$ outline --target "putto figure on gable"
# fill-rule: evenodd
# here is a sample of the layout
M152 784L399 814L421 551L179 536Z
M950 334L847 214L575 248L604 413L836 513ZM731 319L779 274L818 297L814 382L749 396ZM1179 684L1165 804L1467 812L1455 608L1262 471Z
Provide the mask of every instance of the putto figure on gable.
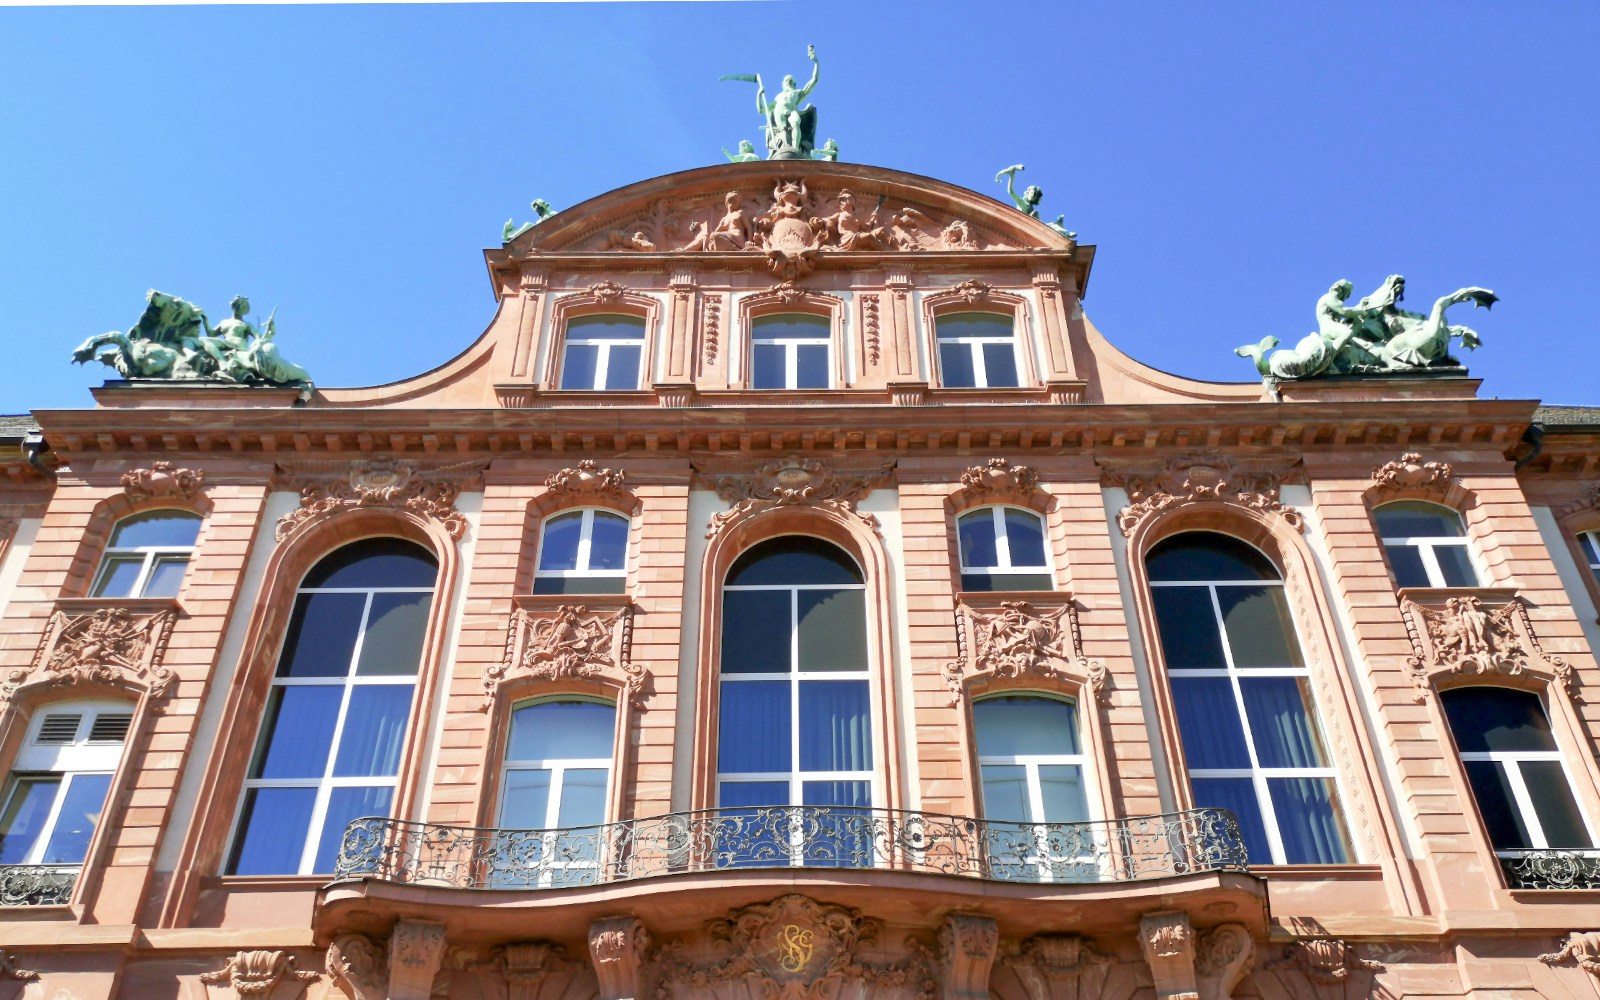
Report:
M769 159L810 159L814 148L817 128L817 110L814 105L801 106L818 82L820 68L813 45L808 45L807 55L813 66L811 77L804 87L799 87L793 74L784 76L780 91L768 102L764 85L759 74L727 74L719 79L755 83L757 87L757 110L763 117Z

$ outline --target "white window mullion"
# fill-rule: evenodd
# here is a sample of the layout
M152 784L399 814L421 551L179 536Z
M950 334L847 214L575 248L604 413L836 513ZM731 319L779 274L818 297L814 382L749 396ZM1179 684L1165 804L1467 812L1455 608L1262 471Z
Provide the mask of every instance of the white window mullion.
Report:
M558 763L550 767L550 778L546 810L543 825L544 829L554 829L561 827L560 816L560 803L563 792L565 767Z
M971 352L974 376L974 387L981 388L986 388L988 384L985 356L981 342L969 342L969 348Z
M997 570L1009 570L1013 567L1003 508L995 505L992 509L992 517L996 543L996 550Z
M1549 847L1549 843L1534 807L1532 797L1521 773L1520 760L1512 756L1507 756L1498 761L1504 774L1527 829L1534 848L1544 849Z
M1430 586L1441 587L1446 585L1445 576L1434 552L1432 544L1414 544L1413 548L1417 551L1423 563Z
M597 357L592 388L596 390L602 389L606 386L611 346L610 342L602 342L598 344Z
M1217 629L1244 738L1251 771L1252 783L1262 815L1273 863L1283 863L1286 856L1269 787L1256 750L1254 737L1242 692L1241 680L1233 656L1220 605L1220 587L1209 585Z

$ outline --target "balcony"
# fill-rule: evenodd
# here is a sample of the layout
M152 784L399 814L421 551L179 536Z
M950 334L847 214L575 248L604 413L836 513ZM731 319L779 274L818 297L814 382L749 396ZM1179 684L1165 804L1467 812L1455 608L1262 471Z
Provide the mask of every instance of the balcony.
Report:
M606 885L670 875L780 869L841 869L922 873L1010 883L1057 884L1112 883L1247 870L1247 852L1233 814L1214 809L1071 824L1019 824L905 811L842 807L796 806L687 812L589 827L551 830L517 830L442 826L385 818L359 818L346 828L334 879L365 879L430 887L483 890L529 890Z
M66 905L71 897L82 866L42 865L2 865L0 869L0 906L45 906Z
M1513 889L1593 890L1600 889L1600 851L1589 849L1539 849L1508 852L1499 858L1508 886Z

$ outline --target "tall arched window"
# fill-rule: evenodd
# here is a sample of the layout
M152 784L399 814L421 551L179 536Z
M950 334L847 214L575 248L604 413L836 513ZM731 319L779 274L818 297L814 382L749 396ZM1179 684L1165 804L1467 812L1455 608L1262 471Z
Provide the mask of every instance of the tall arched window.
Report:
M534 584L535 594L619 594L625 591L627 546L630 521L622 515L599 509L584 509L558 513L545 520L542 526Z
M991 506L965 512L957 520L962 590L970 591L1051 590L1054 586L1053 573L1046 554L1044 521L1036 512L1016 507Z
M1397 586L1402 587L1480 587L1479 574L1473 564L1461 518L1453 509L1422 501L1397 501L1375 508L1374 516Z
M1255 863L1342 863L1350 859L1348 834L1340 806L1335 772L1330 764L1311 693L1308 673L1287 607L1282 580L1274 566L1255 548L1228 536L1199 532L1179 534L1154 545L1146 560L1162 652L1171 687L1195 805L1225 808L1237 814L1251 859Z
M315 874L332 872L346 825L355 818L390 814L437 574L437 561L419 545L384 537L352 543L328 555L307 574L297 594L243 794L227 874Z
M134 514L118 522L110 538L91 592L91 596L110 598L171 597L178 594L199 533L201 518L190 511L162 509Z
M727 576L723 594L718 759L718 804L723 807L806 806L866 807L872 805L873 760L864 578L850 556L830 543L807 536L783 536L754 546L736 561Z
M502 832L497 885L541 886L590 883L596 879L600 840L591 831L565 836L550 831L596 826L604 823L612 766L616 710L609 704L572 698L521 705L513 712L505 754L498 823ZM532 838L512 831L542 831Z

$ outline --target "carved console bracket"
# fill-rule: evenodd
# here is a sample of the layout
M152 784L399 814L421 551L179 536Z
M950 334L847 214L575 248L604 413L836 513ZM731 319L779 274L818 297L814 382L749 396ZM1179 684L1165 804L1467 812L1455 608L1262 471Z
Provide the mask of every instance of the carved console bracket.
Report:
M32 667L11 669L0 684L0 707L9 702L19 689L38 684L69 685L101 683L135 687L147 691L154 702L166 696L176 676L160 663L178 614L170 600L140 599L109 602L90 600L62 601L47 623L36 650Z
M1407 658L1418 701L1424 700L1440 675L1487 674L1518 675L1529 669L1557 682L1569 697L1577 698L1577 673L1563 658L1546 654L1534 632L1525 601L1510 589L1432 589L1403 592L1401 607L1414 654Z
M1158 473L1113 475L1112 481L1126 489L1130 503L1118 514L1118 525L1124 536L1131 536L1138 527L1157 515L1176 508L1198 503L1222 503L1264 515L1276 516L1297 530L1303 529L1303 518L1299 511L1285 505L1279 499L1281 480L1277 475L1239 470L1221 457L1191 456L1174 460Z
M812 507L828 509L857 518L876 531L877 518L857 510L857 504L874 489L888 483L894 464L892 460L872 469L838 469L819 459L791 456L764 462L751 473L711 475L697 468L702 477L711 479L718 494L731 507L712 516L705 536L709 539L764 511L785 507Z
M629 511L636 516L641 510L641 501L626 484L624 471L598 468L596 460L586 459L579 462L576 468L564 468L550 475L545 482L547 500L564 504L578 505L597 502Z
M955 611L959 659L946 664L944 671L952 708L972 689L1007 680L1051 680L1077 684L1093 692L1100 700L1109 697L1109 673L1103 661L1085 657L1076 606L1070 594L1048 594L1033 599L1046 607L1042 610L1026 600L987 601L974 595L965 595Z
M344 473L300 478L300 506L279 520L275 537L282 542L303 525L342 510L362 508L385 508L405 511L440 524L452 538L458 540L464 536L469 522L456 506L456 500L464 487L481 473L481 463L472 462L425 470L408 460L359 460L350 464Z
M551 604L549 597L519 596L513 611L502 663L489 666L484 673L485 700L482 708L490 708L501 685L524 678L548 681L596 680L616 688L637 705L644 699L650 678L646 669L631 662L633 604L627 603L607 608L572 604ZM593 604L606 598L591 598Z
M942 995L943 1000L989 1000L991 995L989 988L990 973L998 950L998 928L994 918L975 914L953 913L946 918L939 931L940 968L944 989Z
M1255 958L1256 945L1247 928L1237 923L1220 924L1200 934L1196 951L1195 968L1200 1000L1231 1000L1233 988L1248 974Z
M543 996L593 995L593 989L584 989L586 981L592 978L586 963L570 960L564 946L547 941L523 941L494 947L488 960L468 964L462 971L466 976L477 979L482 996L504 996L509 1000L536 1000Z
M388 1000L429 1000L445 949L446 933L444 925L425 921L400 920L395 925L389 941Z
M1195 966L1195 934L1186 913L1171 911L1148 914L1140 919L1139 943L1152 977L1157 1000L1199 1000Z
M130 501L141 501L154 498L190 501L203 489L204 474L202 470L175 467L173 463L165 461L157 461L149 468L137 468L122 474L121 481L124 493Z
M316 971L297 970L295 957L279 950L242 950L227 959L223 969L201 974L199 978L202 983L230 988L237 997L261 998L261 1000L298 1000L310 983L322 978Z
M325 958L325 970L334 983L352 1000L385 1000L387 985L386 957L385 948L364 935L347 934L336 937L329 946Z
M1571 932L1558 951L1538 956L1540 962L1551 966L1572 962L1589 974L1600 986L1600 930L1589 932Z
M1091 1000L1105 995L1113 958L1095 949L1088 938L1069 934L1043 934L1029 938L1019 944L1013 943L1006 949L1002 961L1017 977L1031 1000Z
M589 928L589 949L599 987L599 1000L638 1000L641 996L641 969L650 945L650 935L641 921L634 917L625 916L596 920Z
M1024 465L1013 466L1005 457L990 458L985 465L970 467L961 473L960 480L962 488L950 497L952 504L958 508L1011 501L1026 506L1042 506L1039 502L1051 499L1039 489L1039 476L1032 467Z
M1424 462L1421 453L1408 451L1397 460L1375 467L1372 474L1372 484L1367 491L1368 498L1375 504L1396 496L1427 497L1444 500L1454 484L1452 465L1442 462Z

